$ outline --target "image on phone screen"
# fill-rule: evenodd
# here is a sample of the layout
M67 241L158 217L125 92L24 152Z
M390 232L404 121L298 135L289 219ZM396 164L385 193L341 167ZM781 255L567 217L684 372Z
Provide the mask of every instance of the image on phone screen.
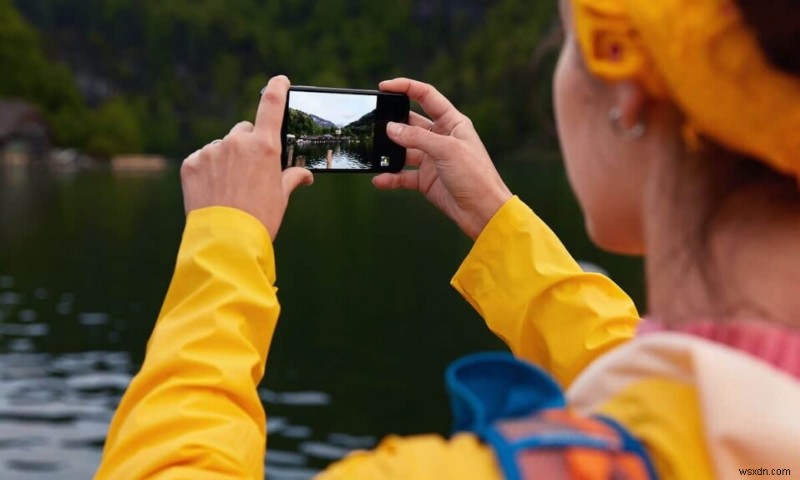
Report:
M286 138L290 156L290 166L304 166L313 169L371 169L371 160L374 150L374 132L377 103L377 97L370 95L336 94L317 92L292 92L289 97L288 124ZM304 165L297 165L298 160Z
M408 100L406 96L369 91L326 89L311 87L292 87L289 93L283 128L283 167L303 167L311 170L340 172L353 171L397 171L403 168L405 161L405 150L389 140L385 132L387 121L408 121Z

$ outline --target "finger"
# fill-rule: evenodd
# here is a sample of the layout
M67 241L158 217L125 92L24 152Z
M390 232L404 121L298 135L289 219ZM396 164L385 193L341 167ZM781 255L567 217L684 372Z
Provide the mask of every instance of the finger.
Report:
M288 78L284 76L278 76L271 78L263 92L260 101L253 130L254 133L272 134L273 133L279 135L280 130L284 114L288 90L290 85Z
M251 122L247 121L243 121L238 123L230 130L229 134L240 133L248 133L253 132L254 126Z
M200 155L201 150L198 149L184 159L183 163L182 161L180 172L183 180L186 177L195 173L199 165Z
M215 140L206 145L199 150L198 155L198 161L201 162L218 157L220 150L222 146L221 140L219 141Z
M418 167L420 166L425 155L423 151L415 149L407 149L405 166Z
M202 149L198 149L185 158L183 163L196 163L200 154L201 150Z
M308 169L297 167L292 167L283 171L281 180L284 193L287 201L292 192L300 186L313 184L314 179L312 174Z
M387 190L402 189L415 190L419 190L419 175L417 170L405 170L398 173L387 173L381 174L373 178L372 182L378 189Z
M390 122L387 126L387 134L392 141L405 148L420 150L435 159L441 159L451 155L457 141L454 137L437 134L420 127L407 125L400 123Z
M396 79L385 81L380 83L380 90L406 94L411 99L417 102L430 117L435 121L458 112L449 100L434 87L429 84L405 78L396 78Z
M409 112L409 120L408 124L413 126L417 126L429 130L433 127L433 121L432 121L426 117L415 112Z

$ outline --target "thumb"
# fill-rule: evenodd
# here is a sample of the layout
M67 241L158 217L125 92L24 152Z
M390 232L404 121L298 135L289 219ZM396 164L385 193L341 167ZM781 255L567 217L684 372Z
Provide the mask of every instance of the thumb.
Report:
M312 185L314 180L313 175L308 169L298 167L291 167L282 172L282 188L287 200L293 191L302 185Z
M423 151L432 158L437 159L445 158L453 152L455 139L447 135L440 135L420 127L407 125L402 123L393 122L389 122L387 126L387 134L392 141L405 148L416 149Z

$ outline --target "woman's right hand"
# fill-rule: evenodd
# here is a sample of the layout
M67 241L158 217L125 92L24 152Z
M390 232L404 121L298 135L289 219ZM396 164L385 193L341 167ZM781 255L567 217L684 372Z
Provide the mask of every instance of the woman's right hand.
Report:
M380 87L382 91L404 93L419 104L431 119L412 112L408 124L390 123L387 128L388 137L396 143L408 149L406 165L417 168L404 170L398 173L387 173L376 176L372 182L380 189L407 189L418 190L432 203L449 217L474 241L492 217L512 195L498 174L470 119L461 113L439 92L431 85L404 78L381 82Z
M262 95L254 125L248 122L242 122L236 125L224 139L212 142L189 156L180 168L186 213L206 207L219 206L239 209L250 214L262 223L273 241L281 224L291 194L298 186L313 184L313 176L309 170L294 167L281 171L281 146L280 135L286 101L290 85L288 78L280 75L270 80Z

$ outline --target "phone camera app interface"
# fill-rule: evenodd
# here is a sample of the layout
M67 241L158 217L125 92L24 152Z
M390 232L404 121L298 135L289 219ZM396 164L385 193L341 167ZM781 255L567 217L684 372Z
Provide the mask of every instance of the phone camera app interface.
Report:
M377 96L367 95L293 91L289 94L288 117L286 136L286 152L288 156L288 166L297 166L316 170L335 169L370 169L375 143L374 134L377 103Z

